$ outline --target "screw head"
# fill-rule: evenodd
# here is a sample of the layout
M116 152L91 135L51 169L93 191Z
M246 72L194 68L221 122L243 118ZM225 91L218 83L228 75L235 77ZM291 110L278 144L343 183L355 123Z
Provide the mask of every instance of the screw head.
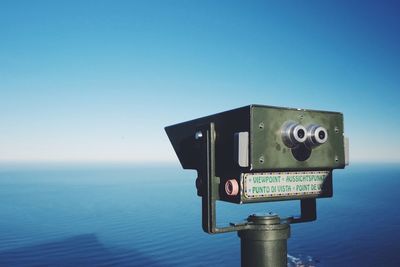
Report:
M335 133L339 133L339 127L335 126L334 129Z
M195 139L198 140L202 138L203 137L203 133L201 131L197 131L195 134Z

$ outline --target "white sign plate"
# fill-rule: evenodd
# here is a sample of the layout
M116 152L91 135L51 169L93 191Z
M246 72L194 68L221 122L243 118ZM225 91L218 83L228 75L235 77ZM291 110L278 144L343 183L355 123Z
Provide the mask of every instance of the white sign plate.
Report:
M305 172L280 172L258 173L246 173L242 174L242 185L244 196L247 198L280 197L285 196L318 195L322 193L322 186L326 178L329 174L329 171L309 171Z

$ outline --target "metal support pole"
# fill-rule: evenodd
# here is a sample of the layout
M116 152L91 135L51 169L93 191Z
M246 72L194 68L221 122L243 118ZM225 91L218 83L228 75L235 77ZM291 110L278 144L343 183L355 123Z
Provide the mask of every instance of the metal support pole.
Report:
M287 267L287 240L290 236L290 225L286 222L281 222L280 218L275 214L267 214L261 215L255 214L248 217L247 222L248 220L249 229L237 231L241 241L241 267Z

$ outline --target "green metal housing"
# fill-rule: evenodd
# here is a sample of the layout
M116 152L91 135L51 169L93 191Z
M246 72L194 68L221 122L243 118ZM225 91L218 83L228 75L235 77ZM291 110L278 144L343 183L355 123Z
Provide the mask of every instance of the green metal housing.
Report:
M200 170L202 162L202 155L201 148L195 137L196 133L206 125L213 124L215 129L214 141L215 145L215 175L218 179L219 188L216 193L215 199L236 203L259 202L307 198L311 196L299 196L247 199L242 192L234 197L226 195L224 188L225 180L236 179L240 185L240 178L243 173L251 173L285 171L315 171L322 170L330 172L323 187L323 191L320 195L311 197L332 197L332 170L345 167L345 157L343 119L343 113L312 110L286 108L258 105L250 105L244 107L193 120L166 127L165 129L183 168ZM300 145L295 148L290 148L282 141L282 127L288 120L305 126L313 124L320 125L327 129L328 137L326 143L309 150L305 145ZM237 142L234 135L243 132L248 132L248 166L240 166L237 161Z

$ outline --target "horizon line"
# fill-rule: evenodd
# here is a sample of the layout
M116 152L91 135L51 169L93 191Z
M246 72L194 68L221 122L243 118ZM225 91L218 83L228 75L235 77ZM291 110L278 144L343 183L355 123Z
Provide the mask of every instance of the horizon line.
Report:
M159 164L180 164L179 159L173 160L162 160L158 159L153 161L147 160L0 160L0 165L17 164L51 164L80 164L78 165L87 164L154 164L152 163ZM349 166L353 164L400 164L400 160L384 160L362 159L356 160L351 160Z

